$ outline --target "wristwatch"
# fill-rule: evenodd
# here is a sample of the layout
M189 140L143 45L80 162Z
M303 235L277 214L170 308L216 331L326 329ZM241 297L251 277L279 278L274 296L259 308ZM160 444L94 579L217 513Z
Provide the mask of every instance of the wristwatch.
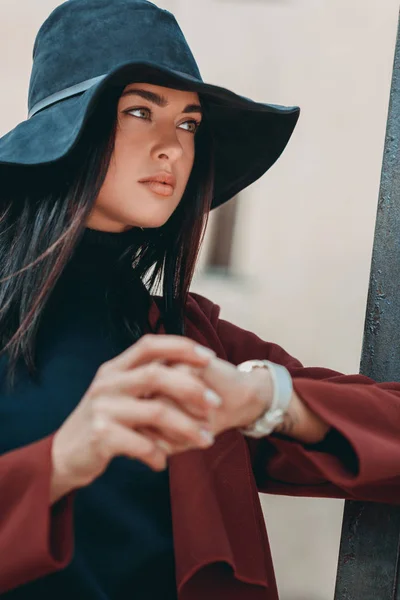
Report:
M237 369L242 372L250 372L255 368L268 368L272 380L273 394L271 406L253 423L247 427L239 429L240 432L249 437L259 438L270 435L278 425L284 421L284 416L287 411L292 397L293 389L292 379L288 370L283 366L267 360L248 360L238 365Z

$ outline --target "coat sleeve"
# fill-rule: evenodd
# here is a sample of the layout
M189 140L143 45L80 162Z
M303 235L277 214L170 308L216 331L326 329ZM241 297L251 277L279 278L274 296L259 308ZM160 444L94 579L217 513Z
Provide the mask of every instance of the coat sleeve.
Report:
M201 296L197 296L196 301L206 315L217 335L216 348L222 357L234 364L250 359L266 359L285 366L291 373L295 390L304 403L332 428L322 443L306 445L286 436L275 434L260 439L246 438L259 491L296 496L333 497L396 504L400 504L400 384L392 382L379 383L361 374L345 375L327 368L306 367L276 344L264 341L253 333L219 318L219 307Z
M51 449L54 433L36 442L6 453L0 456L0 594L55 571L63 569L71 561L73 552L73 504L75 490L70 493L51 506L49 502L51 477Z

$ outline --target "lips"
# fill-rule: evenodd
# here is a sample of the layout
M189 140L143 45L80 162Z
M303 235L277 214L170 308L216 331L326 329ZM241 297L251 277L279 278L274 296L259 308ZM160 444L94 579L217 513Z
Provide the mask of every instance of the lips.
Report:
M160 195L165 196L171 196L173 193L176 186L176 178L171 174L166 172L162 172L139 180L139 182L145 185L152 191Z

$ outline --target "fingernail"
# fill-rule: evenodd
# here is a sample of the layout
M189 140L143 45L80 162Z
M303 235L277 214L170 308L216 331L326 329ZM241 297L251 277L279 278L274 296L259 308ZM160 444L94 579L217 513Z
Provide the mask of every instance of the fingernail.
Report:
M194 348L194 350L199 356L204 357L212 357L216 356L216 353L212 350L206 347L200 345L196 345Z
M207 389L204 394L204 396L208 404L215 407L220 407L222 404L222 398L218 395L212 390L211 389Z
M211 445L213 444L215 440L214 436L210 431L203 429L200 432L203 439L207 444Z

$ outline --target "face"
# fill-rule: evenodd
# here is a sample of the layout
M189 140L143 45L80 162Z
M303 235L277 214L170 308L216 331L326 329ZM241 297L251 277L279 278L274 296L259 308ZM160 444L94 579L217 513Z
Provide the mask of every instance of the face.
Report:
M182 199L194 163L195 151L195 135L202 118L198 93L173 89L144 83L132 83L125 88L118 102L115 147L106 178L87 224L91 228L105 231L120 232L134 227L157 228L166 223Z

